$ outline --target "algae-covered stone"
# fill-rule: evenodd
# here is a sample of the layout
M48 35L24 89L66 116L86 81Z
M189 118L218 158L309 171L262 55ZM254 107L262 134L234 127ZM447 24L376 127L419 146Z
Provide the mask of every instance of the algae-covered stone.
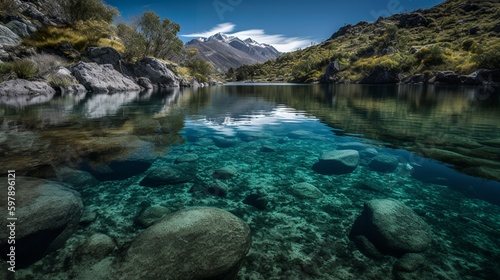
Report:
M173 162L177 164L182 163L194 162L196 161L200 158L199 157L197 154L191 153L187 153L185 154L184 154L175 159L175 162Z
M296 196L300 198L310 199L314 199L321 198L323 195L321 191L313 185L305 182L301 183L300 183L292 185L290 189L291 193Z
M251 243L250 229L244 221L224 210L213 208L195 208L183 210L170 214L143 232L133 241L126 254L124 263L120 265L118 273L121 279L174 279L178 280L207 279L218 279L223 280L235 279L244 258L249 250Z
M422 252L428 249L432 240L432 234L429 225L411 209L400 202L387 199L375 199L365 203L363 211L354 224L350 236L363 235L382 253L392 255L400 255L413 252Z
M399 161L398 158L390 155L383 154L379 154L372 159L368 165L369 168L375 171L382 172L393 172L398 166Z
M79 193L57 182L26 177L16 177L16 197L21 199L16 200L16 216L20 218L15 223L16 247L16 264L20 267L26 266L42 258L47 254L64 246L65 242L73 233L76 229L83 211L83 205L81 197ZM7 242L9 234L8 227L4 225L0 232L0 250L5 253L10 245ZM0 203L0 208L7 209L7 196L2 196Z
M349 173L355 170L359 164L360 160L359 152L355 150L336 150L332 151L324 152L319 159L319 161L313 166L313 170L320 174L327 175L337 175Z

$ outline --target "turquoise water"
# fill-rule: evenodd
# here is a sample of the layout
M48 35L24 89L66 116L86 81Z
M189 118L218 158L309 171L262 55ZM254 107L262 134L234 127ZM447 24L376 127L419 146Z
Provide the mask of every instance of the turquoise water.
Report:
M106 95L87 95L58 97L46 103L30 104L18 102L0 105L2 164L22 175L49 178L70 184L82 194L86 215L95 216L90 222L80 226L64 247L18 273L19 279L49 275L63 279L85 269L71 262L75 248L94 232L103 233L113 238L117 245L112 257L119 258L128 245L145 227L138 222L139 215L150 206L163 206L171 212L193 206L218 207L229 211L248 223L252 231L252 247L239 273L239 279L393 279L392 267L396 259L388 256L375 260L363 255L349 237L349 233L365 202L374 199L387 198L399 201L413 209L432 228L433 242L424 254L425 266L407 279L498 279L500 255L500 107L499 91L493 88L456 87L340 85L336 86L267 84L234 84L220 87ZM314 168L323 152L342 149L357 150L361 158L357 168L341 174L323 174ZM381 172L369 162L376 154L389 156L397 162L394 170ZM321 192L321 197L309 198L293 190L293 185L306 182L314 186ZM173 170L160 178L153 176L157 170Z

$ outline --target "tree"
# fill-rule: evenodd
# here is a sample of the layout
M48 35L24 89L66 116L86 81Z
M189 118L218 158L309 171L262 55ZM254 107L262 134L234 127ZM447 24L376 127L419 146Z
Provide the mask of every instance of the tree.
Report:
M149 55L160 58L171 58L180 52L183 47L183 42L177 37L177 33L181 30L179 24L172 22L167 18L161 20L159 16L152 11L146 11L136 22L138 32L143 36L145 40L144 51L143 55L148 56Z
M60 0L62 6L66 14L67 19L70 23L74 24L79 21L83 21L94 20L100 21L101 20L110 23L114 21L114 17L120 15L117 9L104 3L100 0Z
M121 39L125 47L125 52L123 56L128 61L132 61L136 58L144 54L145 50L145 38L141 35L137 29L124 23L117 24L117 34Z

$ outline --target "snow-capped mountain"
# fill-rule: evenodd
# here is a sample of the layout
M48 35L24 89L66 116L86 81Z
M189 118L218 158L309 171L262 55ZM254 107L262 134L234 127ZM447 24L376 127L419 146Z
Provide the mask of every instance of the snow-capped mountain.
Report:
M217 71L226 71L230 68L236 68L242 65L260 63L278 57L281 53L272 46L267 44L259 43L250 38L243 40L239 38L220 33L214 35L207 38L198 38L190 41L185 44L185 48L195 48L199 50L199 56L211 62Z

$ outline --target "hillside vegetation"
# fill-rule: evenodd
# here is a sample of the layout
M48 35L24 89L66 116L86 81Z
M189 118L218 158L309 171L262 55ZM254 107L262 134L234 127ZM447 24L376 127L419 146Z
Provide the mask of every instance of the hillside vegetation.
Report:
M195 77L200 81L206 82L212 70L210 63L195 58L183 49L183 44L176 34L180 31L180 25L166 18L162 18L152 11L147 11L137 16L128 23L118 19L120 23L115 26L114 22L119 18L119 11L115 8L106 4L101 0L41 0L36 2L15 0L0 0L0 25L5 29L7 25L12 26L12 21L28 30L21 36L21 43L10 46L0 46L0 82L14 78L35 79L44 79L47 73L62 65L66 66L81 61L88 61L87 54L88 47L110 47L116 50L126 62L133 63L143 57L155 57L171 63L171 59L176 58L181 67L172 67L179 70L176 74L185 75L189 74ZM43 68L38 62L41 57L45 59ZM50 70L46 68L50 65L54 65Z
M409 77L416 74L430 75L439 71L450 70L460 74L469 74L480 68L497 68L500 63L500 2L493 0L449 0L428 10L419 10L409 13L393 15L386 18L379 18L374 23L363 22L342 27L325 42L305 49L285 54L275 59L262 64L243 66L235 70L230 69L226 76L230 80L238 80L302 82L308 83L319 81L330 62L337 61L340 65L340 71L330 82L360 82L375 72L387 71L402 77Z

